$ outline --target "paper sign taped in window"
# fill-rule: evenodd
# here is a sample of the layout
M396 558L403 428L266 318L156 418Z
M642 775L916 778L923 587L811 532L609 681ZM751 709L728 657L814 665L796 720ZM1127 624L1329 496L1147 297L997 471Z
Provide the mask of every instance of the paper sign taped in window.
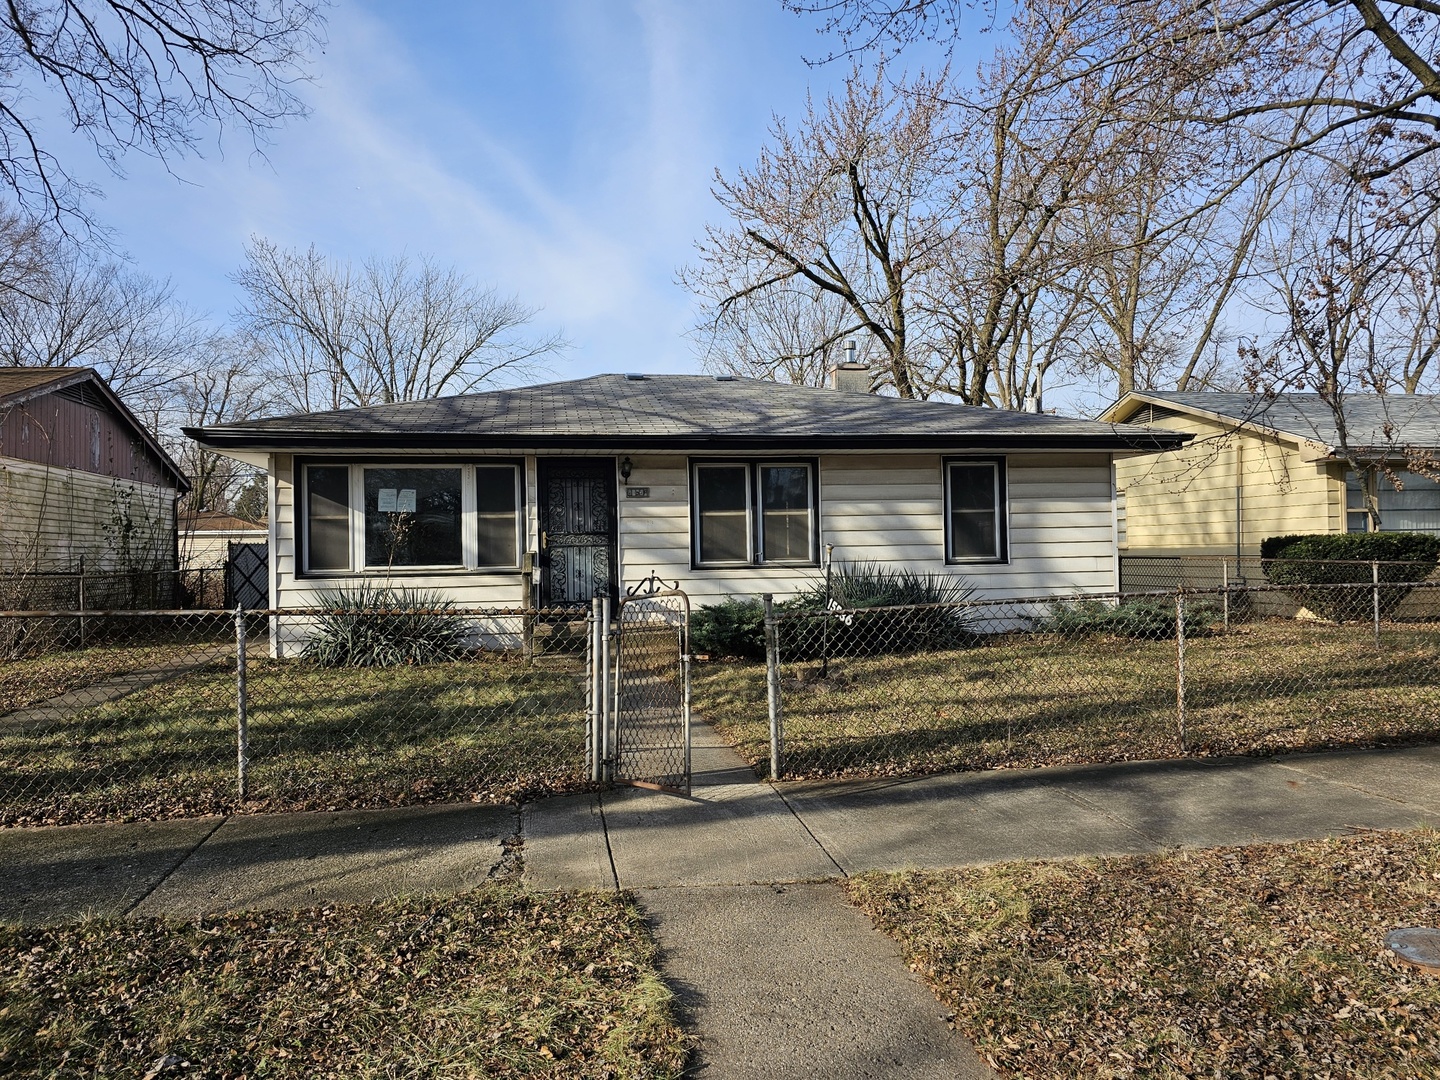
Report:
M377 509L381 512L395 512L397 509L397 493L396 489L386 488L381 488L378 492L378 504Z
M398 512L405 513L414 513L416 510L416 489L399 489L395 508Z

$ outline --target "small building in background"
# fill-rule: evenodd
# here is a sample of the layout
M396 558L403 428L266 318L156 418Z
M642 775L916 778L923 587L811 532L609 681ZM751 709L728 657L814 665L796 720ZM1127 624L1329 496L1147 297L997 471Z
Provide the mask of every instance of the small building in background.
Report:
M20 603L65 606L83 601L90 608L166 605L174 603L178 562L177 501L190 488L186 477L156 439L91 368L0 367L0 578L3 606Z
M189 599L198 607L209 608L231 606L234 589L227 575L240 547L252 549L263 564L268 542L268 526L263 522L256 522L222 511L203 510L181 515L179 526L179 555L182 578L190 595ZM266 606L262 603L245 606Z

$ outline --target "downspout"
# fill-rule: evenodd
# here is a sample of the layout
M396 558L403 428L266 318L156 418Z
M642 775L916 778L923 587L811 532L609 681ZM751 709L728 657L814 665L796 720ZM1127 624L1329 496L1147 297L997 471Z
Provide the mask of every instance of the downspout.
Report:
M1243 469L1244 446L1243 438L1237 438L1236 447L1235 501L1235 536L1237 567L1237 573L1241 573L1241 560L1243 556Z

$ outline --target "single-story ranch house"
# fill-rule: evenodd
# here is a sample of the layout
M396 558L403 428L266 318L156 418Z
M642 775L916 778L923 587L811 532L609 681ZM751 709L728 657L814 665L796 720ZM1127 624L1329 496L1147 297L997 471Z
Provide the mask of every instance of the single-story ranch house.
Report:
M1120 545L1127 556L1155 555L1257 557L1263 539L1284 534L1379 531L1440 531L1440 485L1433 476L1406 470L1411 455L1432 458L1440 451L1440 397L1420 395L1350 395L1341 401L1348 434L1344 452L1333 409L1317 394L1282 394L1268 397L1237 393L1144 391L1129 393L1100 416L1101 421L1143 425L1155 432L1197 432L1193 441L1179 451L1116 464L1124 525ZM1366 511L1366 490L1376 497L1378 522ZM1362 469L1352 469L1347 458L1355 459Z
M367 582L439 590L463 607L583 605L652 574L680 583L695 604L769 592L785 597L814 580L828 548L836 561L871 561L921 572L962 574L986 596L1028 596L1117 590L1116 512L1113 473L1116 459L1182 446L1184 433L721 376L681 375L603 375L572 381L419 401L187 429L203 445L269 472L271 597L276 608L310 607L321 591ZM533 565L533 597L524 592Z

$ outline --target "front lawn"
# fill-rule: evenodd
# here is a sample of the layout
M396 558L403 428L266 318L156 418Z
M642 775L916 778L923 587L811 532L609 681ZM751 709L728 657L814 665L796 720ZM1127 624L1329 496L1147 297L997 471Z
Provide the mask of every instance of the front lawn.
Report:
M845 884L853 900L900 943L909 962L953 1013L954 1023L1004 1075L1018 1078L1225 1077L1403 1078L1440 1076L1440 979L1391 959L1383 940L1390 928L1440 923L1440 838L1428 831L1405 834L1370 834L1326 841L1059 863L1018 863L975 869L866 875Z
M18 660L0 661L0 718L13 711L31 707L72 691L83 690L119 676L161 668L187 651L186 645L107 645L68 651L55 651ZM188 651L198 651L207 647L197 644Z
M579 660L548 659L532 664L508 655L488 654L461 662L385 668L322 668L304 661L251 660L248 673L250 801L237 800L236 677L230 662L217 662L109 703L88 708L40 727L0 723L0 824L53 824L89 820L127 820L228 812L358 808L440 801L509 801L583 786L584 677Z
M1175 757L1181 753L1176 711L1176 643L1109 635L997 634L971 648L831 660L829 678L821 679L817 662L783 665L784 773L787 777L908 774L963 768L1029 767L1053 764ZM1387 627L1378 653L1365 626L1327 626L1277 620L1242 625L1229 635L1208 634L1190 639L1186 655L1188 752L1209 755L1257 754L1440 739L1440 629L1433 625ZM717 725L751 763L763 770L770 754L764 664L727 662L696 665L694 676L695 710Z
M0 1074L18 1077L141 1075L165 1059L171 1065L158 1076L253 1077L677 1077L688 1050L640 914L629 899L611 894L528 893L495 884L459 898L207 917L190 922L151 919L94 921L55 929L0 927Z

